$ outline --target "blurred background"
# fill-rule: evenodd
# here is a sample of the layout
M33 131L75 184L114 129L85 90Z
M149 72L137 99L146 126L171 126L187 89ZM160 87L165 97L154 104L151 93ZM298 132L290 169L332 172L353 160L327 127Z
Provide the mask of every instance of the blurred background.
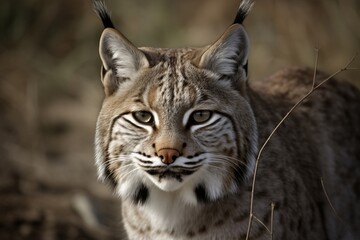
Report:
M98 42L102 29L102 24L92 10L90 0L46 0L2 0L0 6L0 239L123 239L120 214L120 204L106 185L97 182L93 153L93 142L96 117L101 105L103 94L99 71L101 65L98 55ZM360 1L356 0L271 0L263 1L259 0L245 22L251 44L250 49L249 70L251 81L263 79L280 69L293 65L314 67L316 48L320 48L318 68L331 73L344 66L355 53L360 50ZM221 1L215 0L116 0L106 0L115 24L136 46L168 47L201 46L214 42L233 21L239 2L234 0ZM348 71L338 76L360 86L360 71ZM351 66L360 68L360 56Z

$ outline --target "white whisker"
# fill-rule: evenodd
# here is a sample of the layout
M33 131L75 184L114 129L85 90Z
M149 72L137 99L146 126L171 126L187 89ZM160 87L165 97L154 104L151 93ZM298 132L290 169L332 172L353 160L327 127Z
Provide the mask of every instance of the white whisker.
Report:
M123 175L120 175L120 178L117 180L120 182L122 181L132 173L136 171L140 170L140 167L132 165L134 166L134 169L131 170L125 173L127 174Z

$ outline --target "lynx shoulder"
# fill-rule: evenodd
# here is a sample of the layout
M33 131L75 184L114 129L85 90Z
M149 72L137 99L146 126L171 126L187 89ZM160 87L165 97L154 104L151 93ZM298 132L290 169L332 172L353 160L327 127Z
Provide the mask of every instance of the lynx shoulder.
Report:
M170 49L137 47L115 28L103 1L94 1L94 7L106 27L101 35L99 51L102 62L101 78L105 93L105 98L98 117L95 140L96 144L96 162L99 178L112 184L114 192L122 199L122 218L129 239L245 239L249 217L250 198L255 167L255 162L259 149L276 125L295 103L308 92L312 85L313 69L292 68L284 70L263 81L252 82L248 80L247 66L249 45L247 35L242 23L252 6L252 1L243 0L233 23L216 42L203 48ZM273 239L360 239L360 104L360 92L354 86L332 78L297 108L278 130L265 149L258 167L255 192L254 213L259 220L268 227L273 219L274 226ZM251 230L250 239L271 239L268 230L258 221L254 221ZM316 78L322 80L328 76L318 71ZM275 204L275 212L271 214L271 204ZM331 208L336 209L336 216Z

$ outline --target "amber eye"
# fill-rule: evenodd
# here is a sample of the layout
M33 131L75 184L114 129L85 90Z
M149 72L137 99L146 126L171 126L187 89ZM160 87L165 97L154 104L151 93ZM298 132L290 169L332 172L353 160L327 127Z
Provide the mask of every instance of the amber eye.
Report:
M139 123L146 124L153 124L153 117L151 113L146 111L137 111L139 112L135 112L134 111L133 116L137 122L138 121Z
M207 110L198 110L200 111L195 111L192 115L192 119L195 125L196 124L200 124L205 122L209 120L212 114L212 112Z

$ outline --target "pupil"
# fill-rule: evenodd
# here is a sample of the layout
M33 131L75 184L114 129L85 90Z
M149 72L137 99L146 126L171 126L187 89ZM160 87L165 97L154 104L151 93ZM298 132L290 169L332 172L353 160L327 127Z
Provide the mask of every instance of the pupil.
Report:
M149 114L148 114L144 112L140 114L142 115L141 116L144 121L147 122L149 121Z

